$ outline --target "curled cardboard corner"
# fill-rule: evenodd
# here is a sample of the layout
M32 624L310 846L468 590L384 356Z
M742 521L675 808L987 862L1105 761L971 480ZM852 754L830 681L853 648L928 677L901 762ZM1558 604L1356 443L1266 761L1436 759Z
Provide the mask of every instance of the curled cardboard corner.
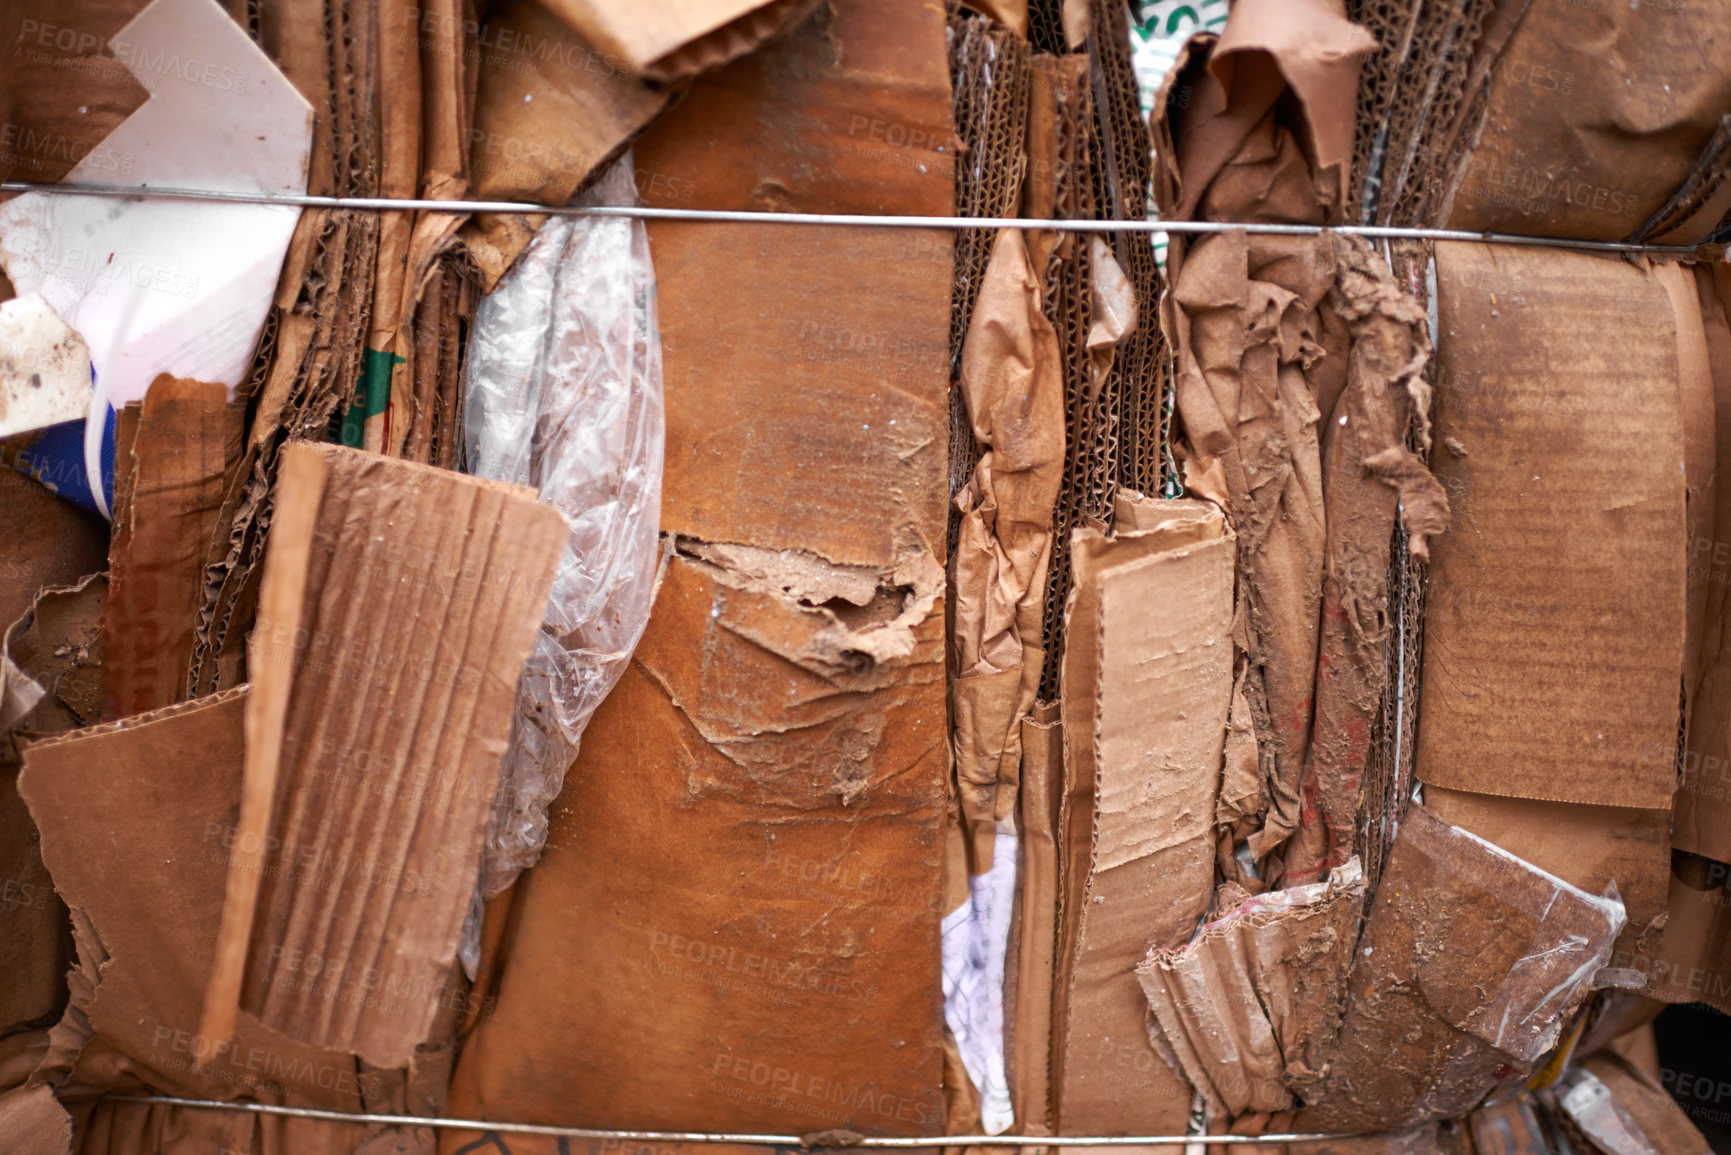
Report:
M689 77L747 54L811 13L818 0L650 0L626 7L600 0L546 0L549 8L598 47L621 71L640 74L662 83Z

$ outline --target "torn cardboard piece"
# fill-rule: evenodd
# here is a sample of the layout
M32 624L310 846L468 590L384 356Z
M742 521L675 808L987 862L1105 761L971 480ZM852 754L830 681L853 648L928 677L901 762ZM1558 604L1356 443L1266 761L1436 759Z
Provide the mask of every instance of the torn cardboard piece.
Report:
M951 701L958 797L970 839L972 872L981 874L990 864L990 841L996 826L1015 812L1022 720L1032 706L1044 658L1041 631L1053 515L1065 459L1063 389L1056 334L1041 310L1041 285L1031 269L1021 229L1000 230L962 351L961 386L975 441L984 449L971 480L955 502L962 515L954 556Z
M1669 296L1650 270L1585 254L1448 243L1437 246L1440 369L1435 437L1454 448L1434 455L1437 474L1454 497L1456 527L1436 545L1426 605L1426 648L1415 764L1418 778L1450 789L1531 799L1653 810L1668 809L1673 789L1687 609L1685 481L1676 328ZM1556 373L1557 348L1570 349L1570 372Z
M481 847L522 663L541 619L567 524L529 490L326 445L292 444L286 449L251 656L246 785L216 964L206 995L203 1035L229 1039L238 1007L304 1041L352 1050L377 1066L406 1066L440 1009L434 998L381 998L381 990L431 991L446 982L478 875Z
M772 37L810 15L817 0L653 0L625 10L601 0L545 0L550 9L604 53L609 62L623 72L636 72L658 82L677 80L723 64L752 52Z
M346 1053L307 1046L242 1015L234 1039L214 1039L199 1032L200 997L215 957L228 860L236 847L236 815L241 799L245 691L236 691L36 742L28 751L22 788L43 831L45 857L84 934L80 957L101 969L77 1006L79 1028L59 1070L44 1063L60 1096L77 1110L86 1149L129 1155L165 1122L143 1126L145 1108L129 1106L132 1126L112 1134L91 1099L107 1091L156 1093L210 1099L239 1098L352 1112L383 1109L382 1081ZM361 1127L288 1119L284 1141L295 1150L348 1151ZM198 1150L199 1124L187 1119L159 1136L166 1150ZM258 1121L232 1116L230 1134L246 1146ZM311 1141L332 1129L349 1143Z
M1296 1129L1341 1132L1399 1129L1431 1120L1464 1116L1489 1093L1524 1077L1557 1042L1563 1024L1584 999L1626 919L1620 899L1589 894L1466 831L1447 825L1416 804L1404 816L1358 948L1348 986L1348 1005L1326 1076L1295 1122Z
M602 1117L621 1127L798 1131L840 1127L871 1134L938 1135L943 1127L939 940L946 763L940 572L917 590L897 590L884 573L876 608L816 608L783 586L681 553L671 559L646 631L620 683L596 713L557 803L543 860L518 881L495 981L496 1009L474 1027L458 1063L449 1111L457 1116L577 1124ZM451 1135L450 1151L475 1136Z
M1613 1155L1659 1155L1673 1151L1681 1155L1708 1155L1708 1143L1668 1093L1637 1075L1612 1056L1592 1057L1582 1066L1564 1072L1551 1089L1564 1132L1579 1143L1583 1139L1588 1150Z
M1289 1111L1312 1096L1325 1072L1345 1004L1345 981L1354 953L1365 886L1357 859L1351 859L1322 882L1271 892L1247 900L1204 927L1184 946L1153 949L1135 970L1153 1014L1154 1044L1207 1099L1213 1112L1229 1117Z
M1149 947L1174 947L1192 935L1212 897L1214 846L1212 822L1231 692L1234 539L1217 507L1200 501L1120 500L1117 537L1082 529L1071 544L1075 574L1066 621L1062 708L1065 739L1066 813L1063 817L1064 872L1054 1032L1054 1088L1059 1127L1071 1134L1156 1134L1183 1131L1191 1093L1182 1078L1156 1057L1144 1025L1148 1013L1133 971Z
M163 374L152 385L143 402L128 457L119 470L130 474L125 500L116 500L109 594L104 610L106 718L122 717L163 707L185 698L199 607L203 600L204 559L212 541L223 497L242 453L244 406L229 404L225 387L219 383L180 380Z
M61 319L40 293L30 293L0 302L0 437L8 437L84 417L90 401L91 369L89 351L82 337Z

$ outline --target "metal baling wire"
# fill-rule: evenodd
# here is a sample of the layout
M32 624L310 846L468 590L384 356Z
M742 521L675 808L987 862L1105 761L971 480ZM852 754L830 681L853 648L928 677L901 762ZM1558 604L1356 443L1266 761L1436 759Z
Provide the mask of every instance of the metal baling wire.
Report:
M1089 233L1122 231L1206 234L1238 230L1269 235L1315 235L1329 231L1387 240L1397 238L1465 241L1623 253L1707 255L1720 260L1720 254L1694 246L1595 241L1455 230L1372 226L1320 226L1143 220L1058 220L791 213L625 207L547 206L526 202L451 201L385 198L237 194L193 189L54 184L0 181L0 192L287 205L365 211L415 211L597 216L731 223L920 228L1037 228ZM164 1096L109 1096L120 1101L369 1124L647 1142L735 1143L771 1146L808 1147L804 1136L786 1135L606 1130L387 1114L354 1113L256 1103L212 1101ZM985 1136L861 1137L835 1146L888 1149L986 1145L1021 1147L1138 1146L1162 1144L1253 1145L1269 1143L1319 1142L1348 1137L1322 1134L1272 1134L1256 1136L1223 1135L1046 1137Z
M1040 1137L968 1135L946 1135L919 1137L875 1137L833 1132L818 1132L808 1136L775 1134L678 1132L611 1130L407 1115L346 1112L248 1102L223 1102L165 1096L110 1095L112 1101L249 1112L257 1114L368 1124L648 1143L720 1143L827 1150L847 1148L912 1149L983 1145L1020 1148L1173 1145L1244 1145L1331 1141L1351 1136L1319 1134L1212 1135Z
M1574 249L1599 252L1722 257L1712 246L1663 245L1443 229L1361 225L1329 226L1199 221L973 218L945 216L875 215L656 208L645 206L547 206L528 202L443 200L395 198L266 195L177 188L55 184L9 181L0 183L0 192L35 192L59 195L82 195L123 199L170 199L372 211L403 211L540 215L604 216L701 222L933 229L1028 228L1087 233L1142 232L1214 233L1236 231L1265 235L1315 235L1329 231L1378 239L1426 239Z

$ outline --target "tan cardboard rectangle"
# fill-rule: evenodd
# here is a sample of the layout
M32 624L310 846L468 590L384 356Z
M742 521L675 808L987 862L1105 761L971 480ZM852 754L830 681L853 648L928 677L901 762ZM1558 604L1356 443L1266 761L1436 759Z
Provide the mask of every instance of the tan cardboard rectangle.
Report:
M1479 793L1647 809L1666 808L1672 791L1686 615L1684 470L1675 321L1667 292L1650 272L1623 262L1583 254L1450 243L1437 246L1440 368L1433 467L1452 497L1455 522L1433 547L1415 771L1424 782Z
M1147 1008L1133 970L1149 946L1175 946L1193 931L1212 897L1214 847L1212 821L1231 691L1235 541L1213 505L1193 501L1148 503L1150 518L1116 540L1075 535L1076 580L1066 624L1064 705L1067 775L1092 778L1089 827L1073 820L1065 826L1067 868L1059 1007L1053 1028L1062 1061L1054 1076L1061 1134L1170 1133L1183 1130L1191 1099L1189 1085L1154 1052L1145 1027Z
M468 1037L453 1084L450 1111L459 1116L576 1125L806 1133L836 1127L888 1135L940 1135L943 1122L940 933L945 751L941 612L930 598L903 657L848 668L817 661L827 612L709 564L678 555L671 561L644 637L619 685L597 713L551 817L545 857L518 884L500 958L496 1009Z

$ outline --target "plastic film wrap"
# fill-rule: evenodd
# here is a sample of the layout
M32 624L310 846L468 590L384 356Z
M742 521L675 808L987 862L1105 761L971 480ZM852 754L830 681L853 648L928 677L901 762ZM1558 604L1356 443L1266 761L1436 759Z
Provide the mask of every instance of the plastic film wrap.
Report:
M592 714L613 687L642 634L652 604L662 552L658 539L664 441L661 348L656 316L654 274L645 227L640 221L557 218L549 220L477 312L465 388L465 439L469 471L479 476L532 486L571 523L570 537L555 578L543 627L524 667L511 740L504 757L483 859L481 895L492 898L538 859L547 835L546 809L557 794ZM634 204L629 152L584 197L585 204Z

